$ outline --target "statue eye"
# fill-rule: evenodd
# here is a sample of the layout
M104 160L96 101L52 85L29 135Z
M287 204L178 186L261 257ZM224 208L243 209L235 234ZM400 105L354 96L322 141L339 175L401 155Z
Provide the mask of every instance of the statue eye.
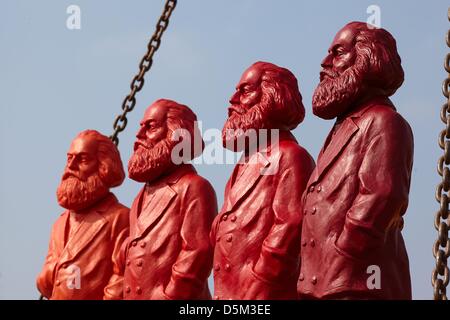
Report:
M244 94L245 93L248 93L252 91L251 89L253 89L249 86L245 86L243 89Z
M81 162L83 163L87 163L89 160L90 159L86 156L82 156L81 158Z
M345 54L346 53L345 50L341 49L337 49L336 52L337 56L341 56Z

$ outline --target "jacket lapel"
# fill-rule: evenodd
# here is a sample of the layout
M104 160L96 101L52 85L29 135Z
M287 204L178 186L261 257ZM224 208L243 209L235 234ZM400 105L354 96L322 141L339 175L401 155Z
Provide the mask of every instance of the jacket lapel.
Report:
M334 135L329 142L326 148L323 148L318 158L317 166L312 179L311 179L309 185L319 180L330 165L334 162L337 157L343 150L351 139L359 129L351 117L347 117L341 125L341 126Z
M159 188L154 191L146 194L148 195L145 196L150 197L145 204L141 202L141 208L139 217L137 219L138 232L135 236L135 239L140 237L146 230L152 227L155 222L166 210L165 210L173 198L175 197L176 193L168 184L163 187Z
M56 226L54 235L52 235L52 239L54 247L54 252L57 257L61 256L64 250L66 242L67 242L66 235L66 230L70 214L68 210L64 212L63 217L63 219L60 224L59 222Z
M231 178L230 178L227 183L225 188L224 199L224 203L220 212L222 213L226 212L231 211L232 207L231 196L230 198L231 190ZM236 166L234 170L238 169L237 168Z
M138 221L138 215L141 210L142 202L144 194L146 190L146 186L144 184L144 187L140 190L138 194L134 200L130 209L130 238L137 238L138 236L141 232L141 230L139 230Z
M177 194L175 190L171 186L177 183L181 177L189 173L196 173L195 168L190 164L181 164L176 170L167 176L152 184L146 184L135 199L130 211L130 227L131 231L130 238L132 240L139 238L156 223L162 214L165 213L167 208Z
M225 211L222 213L228 212L233 210L236 205L250 190L255 185L262 175L263 169L268 167L270 163L266 156L259 152L258 152L251 156L247 164L242 166L241 170L243 170L237 178L234 184L230 186L227 199Z
M89 246L91 242L104 227L108 222L102 215L111 205L118 202L116 197L111 192L97 205L89 209L84 213L80 213L82 220L65 246L61 256L60 263L67 262L74 259L82 250ZM66 224L70 218L68 212Z
M68 262L72 260L85 248L89 245L89 244L107 223L107 220L103 218L100 214L95 211L90 213L83 217L82 221L73 235L68 241L63 251L61 256L60 263Z

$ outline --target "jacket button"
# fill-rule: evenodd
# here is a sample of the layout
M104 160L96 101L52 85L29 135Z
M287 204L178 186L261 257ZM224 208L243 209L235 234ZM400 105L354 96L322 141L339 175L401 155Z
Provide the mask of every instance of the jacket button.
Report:
M145 242L141 242L140 245L141 248L145 248L146 247L146 243Z
M302 243L302 246L305 247L306 247L307 243L305 239Z
M127 260L126 265L129 266L130 266L131 262L130 260Z
M230 271L231 267L229 264L226 264L225 266L225 270L228 271Z
M303 212L304 215L307 215L307 209L304 209Z
M128 286L126 286L125 291L126 293L130 293L131 292L131 288Z
M315 240L313 239L311 239L310 242L311 247L314 247L315 245Z
M227 242L231 242L232 240L232 235L229 235L226 240Z
M214 297L215 300L219 300L219 296L217 295L215 296Z
M317 193L320 193L322 191L322 187L319 185L317 188Z
M317 210L316 207L313 207L312 211L311 209L311 214L314 215L315 214Z
M143 265L143 261L141 260L140 259L137 263L137 266L141 267Z
M314 284L314 286L317 282L317 277L315 276L313 276L311 280L312 284Z
M220 266L221 265L217 264L216 265L214 268L215 271L219 271L220 270Z
M57 280L55 283L56 286L60 286L61 283L60 280Z
M134 247L137 245L137 241L133 241L132 244L133 248Z
M304 276L303 273L300 273L299 278L300 281L303 281L304 280Z
M313 192L314 190L314 185L312 185L309 189L310 192Z
M141 294L142 293L142 289L138 286L137 288L136 286L136 292L137 294Z
M237 216L233 216L231 219L232 222L235 222L237 218L235 217Z
M221 237L219 235L216 240L218 243L220 241Z
M226 221L228 217L228 215L226 214L222 216L222 221Z

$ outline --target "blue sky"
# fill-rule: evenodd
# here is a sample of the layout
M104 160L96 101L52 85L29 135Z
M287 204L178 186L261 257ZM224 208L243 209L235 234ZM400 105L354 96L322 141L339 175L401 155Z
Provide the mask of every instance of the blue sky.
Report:
M390 1L385 0L300 1L250 0L234 1L180 0L142 91L138 94L136 109L130 114L128 128L121 135L120 149L124 162L128 161L139 120L147 106L158 98L170 98L189 105L203 122L204 128L222 128L229 99L244 69L257 60L269 61L288 68L297 76L307 112L305 121L294 132L300 143L316 158L333 122L315 118L311 111L311 95L319 79L320 64L335 33L346 23L353 20L366 21L369 16L366 11L369 5L378 5L381 10L381 25L392 33L397 41L406 76L406 82L393 98L398 110L411 124L415 138L415 156L409 208L405 220L404 236L410 259L414 299L428 299L432 297L430 278L434 262L431 249L436 233L433 227L433 218L438 206L434 198L435 186L440 181L435 168L441 151L437 145L437 135L443 127L439 119L439 110L444 101L440 87L445 76L443 61L448 49L445 45L445 35L450 25L446 17L448 2L441 0L413 2L404 0ZM67 0L25 1L7 0L0 3L0 87L2 92L0 102L0 299L34 299L39 296L35 288L35 278L41 268L46 253L51 226L62 211L56 202L55 191L60 179L70 141L79 131L90 128L108 134L112 133L112 123L126 94L163 6L163 1L109 1ZM220 208L223 201L223 190L233 165L198 165L197 170L215 186ZM141 186L136 182L128 180L114 192L123 203L129 206ZM81 8L81 30L66 29L67 8L72 3Z

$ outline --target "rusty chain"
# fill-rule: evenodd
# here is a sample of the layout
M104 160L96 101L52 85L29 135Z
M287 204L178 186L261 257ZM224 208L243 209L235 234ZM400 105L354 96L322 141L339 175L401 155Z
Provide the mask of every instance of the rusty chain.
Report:
M450 220L449 218L450 180L450 96L449 92L450 86L450 53L445 57L444 67L448 74L447 78L443 82L442 91L447 100L443 105L441 109L440 117L446 128L442 130L439 136L439 145L444 153L440 158L438 162L438 174L442 177L442 181L438 185L436 191L436 199L440 204L440 209L436 212L434 224L438 233L438 237L433 246L433 255L436 260L436 265L432 273L432 283L434 290L434 300L447 300L446 288L449 283L449 268L447 264L447 260L450 255L450 247L449 230ZM449 28L446 38L447 45L450 49L450 30ZM448 18L450 22L450 7L448 10Z
M135 94L141 90L144 84L144 77L147 71L151 68L153 61L153 56L160 46L161 42L161 37L168 26L170 17L177 4L177 0L167 0L165 4L164 9L156 25L156 29L147 46L148 50L147 52L141 60L139 64L139 73L135 75L130 85L131 92L126 96L122 104L122 108L123 112L117 116L113 124L114 133L109 137L117 146L119 143L118 134L124 130L128 122L127 113L134 109L136 102Z

